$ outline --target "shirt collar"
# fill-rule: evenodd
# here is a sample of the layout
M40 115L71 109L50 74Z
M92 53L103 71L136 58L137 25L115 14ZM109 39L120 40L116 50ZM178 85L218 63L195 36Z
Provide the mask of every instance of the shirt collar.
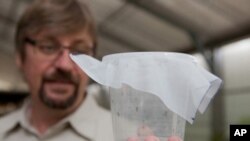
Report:
M95 139L95 133L97 129L98 123L98 116L99 118L98 111L99 107L95 100L93 95L89 94L87 94L85 99L77 110L72 114L57 124L62 124L69 123L72 128L79 134L84 137L93 140ZM35 133L35 131L28 121L29 113L28 108L29 110L30 100L26 100L23 105L20 109L4 119L4 122L9 126L3 127L1 125L0 130L4 131L9 132L17 126L20 125L20 126L33 132L34 131Z
M68 120L70 124L76 132L85 137L92 139L94 139L96 130L97 130L98 121L97 116L98 118L98 106L92 94L87 94L85 99L80 106L73 114L68 117Z
M7 125L5 126L0 126L0 132L5 132L5 133L9 132L16 127L21 125L25 118L25 114L26 108L28 102L26 100L21 107L15 111L14 111L11 113L7 115L0 121L5 124L3 125Z
M5 126L0 126L0 131L1 135L3 132L5 134L9 132L13 129L18 126L18 123L16 119L14 117L16 116L10 116L12 117L7 116L9 117L4 117L4 119L1 119L1 120L0 124ZM2 124L3 123L5 124Z

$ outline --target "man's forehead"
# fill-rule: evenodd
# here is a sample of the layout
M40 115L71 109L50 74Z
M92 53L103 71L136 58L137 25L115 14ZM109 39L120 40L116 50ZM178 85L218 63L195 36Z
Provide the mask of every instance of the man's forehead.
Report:
M38 32L38 33L33 35L34 38L42 40L50 40L60 42L66 42L64 41L71 42L83 42L87 44L93 44L93 38L90 33L86 30L80 30L72 32L62 33L58 32L54 32L49 29L45 29Z

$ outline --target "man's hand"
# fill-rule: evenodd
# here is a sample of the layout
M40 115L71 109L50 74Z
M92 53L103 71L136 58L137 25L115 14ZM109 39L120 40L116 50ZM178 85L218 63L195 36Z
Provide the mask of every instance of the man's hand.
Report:
M167 141L182 141L182 139L176 136L171 136L173 137L169 137Z
M152 135L153 136L148 136L143 140L146 141L160 141L158 137L157 139L157 137ZM178 137L176 136L172 136L168 138L167 141L183 141ZM132 137L127 140L128 141L142 141L137 137Z
M128 140L126 141L159 141L161 140L157 137L155 135L153 132L148 126L144 125L142 126L139 128L138 127L137 134L137 135L133 137L128 138ZM167 137L166 141L182 141L182 139L180 137L176 136L172 136L168 138Z

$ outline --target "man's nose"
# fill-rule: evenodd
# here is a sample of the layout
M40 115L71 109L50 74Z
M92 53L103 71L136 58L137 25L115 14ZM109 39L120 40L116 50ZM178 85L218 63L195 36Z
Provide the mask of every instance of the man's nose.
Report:
M57 67L58 69L67 70L65 71L70 71L74 68L74 64L69 55L70 53L68 49L63 49L65 50L62 50L58 56L55 61L55 65L54 63L55 67Z

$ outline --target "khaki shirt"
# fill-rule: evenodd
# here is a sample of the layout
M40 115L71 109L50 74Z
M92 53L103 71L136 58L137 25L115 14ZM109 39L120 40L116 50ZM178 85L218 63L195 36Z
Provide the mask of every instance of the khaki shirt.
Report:
M41 135L31 126L27 119L27 112L28 102L20 109L0 119L0 141L114 141L113 136L112 123L111 116L110 112L104 109L97 104L93 96L94 95L88 95L85 100L76 112L75 112L68 117L64 119L54 126L49 129L45 134Z

